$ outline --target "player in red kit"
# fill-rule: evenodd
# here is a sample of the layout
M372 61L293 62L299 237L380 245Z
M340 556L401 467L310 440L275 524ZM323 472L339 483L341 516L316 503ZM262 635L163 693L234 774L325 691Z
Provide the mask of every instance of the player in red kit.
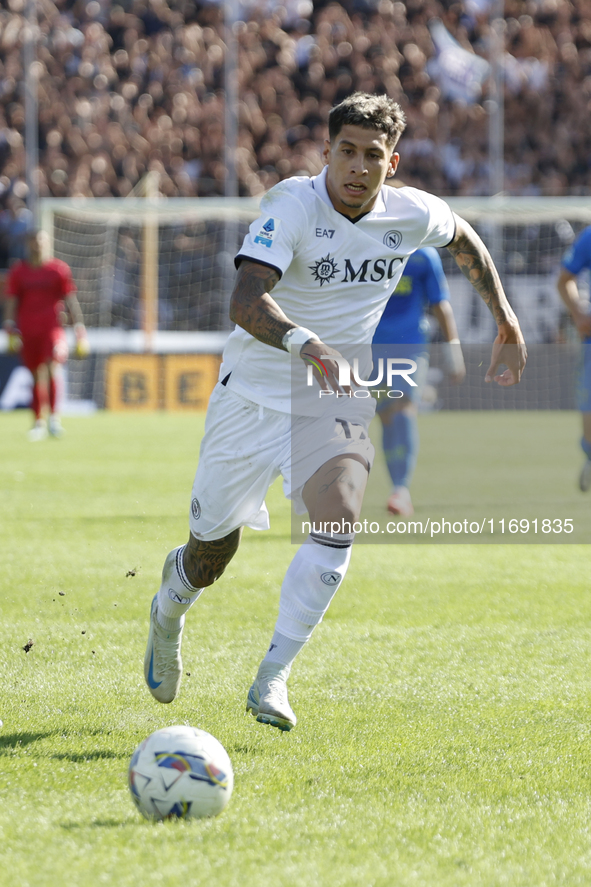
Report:
M41 232L33 232L27 236L28 259L17 263L10 270L6 284L6 306L3 326L8 335L9 351L20 354L23 363L31 372L34 378L32 408L36 421L28 436L32 440L41 440L49 433L56 437L61 435L62 429L57 409L57 383L59 376L59 367L69 356L62 320L65 303L74 325L77 341L76 354L81 357L88 355L88 343L80 305L75 295L76 288L68 264L57 259L44 259L45 235ZM49 409L49 421L44 416L46 405Z

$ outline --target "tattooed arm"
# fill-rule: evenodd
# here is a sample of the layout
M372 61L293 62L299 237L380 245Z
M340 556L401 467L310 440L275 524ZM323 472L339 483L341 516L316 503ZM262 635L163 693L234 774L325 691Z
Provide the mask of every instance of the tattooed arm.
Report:
M275 269L254 261L242 260L238 270L235 284L230 303L230 319L243 328L253 336L268 345L283 350L282 340L288 330L294 328L298 325L290 321L276 302L269 294L281 277Z
M269 293L281 278L275 269L254 261L242 260L237 273L237 277L230 303L230 319L263 343L285 351L281 340L289 330L297 328L299 325L290 320ZM307 343L300 353L300 357L305 361L311 358L325 358L330 355L343 359L340 353L318 339ZM326 358L324 365L327 374L325 378L314 368L314 374L321 387L340 391L338 362Z
M498 327L498 333L493 346L491 363L484 379L488 382L494 381L503 386L509 386L518 383L524 368L527 354L523 336L517 319L506 297L497 271L491 257L482 240L467 222L456 216L456 235L448 248L462 272L475 288L489 308ZM506 365L507 369L503 373L495 375L500 364Z

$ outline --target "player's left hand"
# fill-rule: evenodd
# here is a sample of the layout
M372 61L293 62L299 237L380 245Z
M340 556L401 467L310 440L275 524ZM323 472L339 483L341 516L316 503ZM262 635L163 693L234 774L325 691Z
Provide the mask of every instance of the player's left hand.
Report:
M527 350L522 333L516 318L514 318L498 325L498 334L493 344L491 362L485 377L485 382L492 382L493 380L503 387L509 387L519 382L524 369L527 357ZM498 368L502 363L508 368L501 373L497 373Z
M75 356L82 359L88 357L90 350L89 343L87 338L77 340L75 348Z
M90 354L90 349L86 329L83 323L75 323L74 331L75 330L76 339L75 356L78 358L85 358Z

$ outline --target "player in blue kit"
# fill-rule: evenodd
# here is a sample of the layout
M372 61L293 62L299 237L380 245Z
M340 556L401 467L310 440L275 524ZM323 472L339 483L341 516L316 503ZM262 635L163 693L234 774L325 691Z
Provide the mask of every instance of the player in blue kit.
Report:
M428 346L430 329L427 314L430 310L437 319L447 346L446 357L447 369L453 383L461 383L466 373L455 321L449 298L449 291L441 260L436 249L429 247L417 251L410 256L398 285L388 302L373 338L374 345L395 346L386 348L388 355L414 360L419 365L414 377L418 385L412 388L401 379L397 387L403 391L403 397L397 399L379 398L377 406L383 429L382 444L393 486L387 505L389 513L408 517L414 513L409 488L417 457L419 445L417 414L429 363ZM381 350L374 348L374 354Z
M582 351L576 387L577 405L582 414L583 434L581 440L581 446L586 457L579 478L579 488L585 493L591 486L591 315L588 300L581 297L577 281L578 275L583 271L591 271L591 225L582 231L562 259L562 268L557 284L559 293L573 320L582 342Z

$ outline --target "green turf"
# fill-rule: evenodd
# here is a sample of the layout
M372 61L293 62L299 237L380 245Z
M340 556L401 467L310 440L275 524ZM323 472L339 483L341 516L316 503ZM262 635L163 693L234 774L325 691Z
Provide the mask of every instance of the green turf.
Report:
M588 547L581 545L357 546L347 580L293 672L290 697L300 722L289 735L258 724L244 712L246 692L274 625L280 581L290 557L290 515L277 484L268 496L273 528L266 535L247 532L241 549L218 586L206 592L190 616L184 649L186 675L178 701L159 707L143 686L142 663L149 605L165 553L187 537L186 513L203 418L161 414L131 416L104 413L66 421L67 437L31 445L25 439L28 415L0 415L0 671L3 681L0 709L0 884L10 887L125 885L252 887L261 884L384 887L445 887L591 885L591 607ZM235 767L235 793L226 811L214 821L149 824L138 816L128 794L125 775L133 747L151 731L172 723L188 723L208 729L225 744ZM428 490L417 473L419 509Z
M357 534L357 543L414 544L450 543L543 544L562 542L588 543L591 539L591 510L588 497L582 496L577 486L577 476L584 458L579 446L580 416L573 412L532 411L500 412L490 411L436 412L420 416L420 455L412 486L412 495L415 512L410 522L395 520L396 532L388 532L393 522L383 507L391 486L380 451L370 476L362 517L363 532ZM376 417L370 435L380 450L381 427ZM301 539L302 518L294 520L293 541Z

